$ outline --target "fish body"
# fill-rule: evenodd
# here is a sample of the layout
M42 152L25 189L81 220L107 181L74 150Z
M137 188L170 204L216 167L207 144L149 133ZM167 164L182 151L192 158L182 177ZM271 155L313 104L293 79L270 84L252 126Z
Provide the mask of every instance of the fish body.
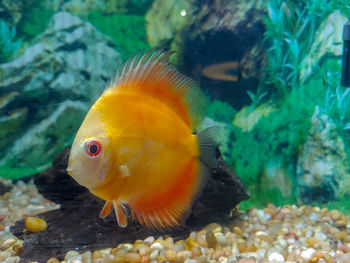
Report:
M119 226L127 226L127 215L130 209L132 217L148 227L162 228L171 227L182 224L188 213L206 178L207 170L199 159L202 154L200 148L207 149L205 155L210 155L214 146L208 136L196 136L193 131L202 118L205 107L205 98L192 80L175 71L168 63L170 52L150 51L136 57L128 62L114 84L106 90L90 109L77 134L72 147L67 170L79 184L86 186L93 194L107 201L99 216L106 217L114 207ZM206 147L201 147L200 137L203 143Z

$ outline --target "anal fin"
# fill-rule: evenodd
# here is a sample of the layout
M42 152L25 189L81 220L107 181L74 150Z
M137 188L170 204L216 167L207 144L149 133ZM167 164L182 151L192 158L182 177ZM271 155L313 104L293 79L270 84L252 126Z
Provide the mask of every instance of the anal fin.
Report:
M124 228L125 227L127 226L127 217L126 217L122 206L120 202L115 200L113 200L113 208L114 206L115 213L117 220L119 226Z
M112 206L112 201L106 201L106 202L101 211L99 215L100 218L104 218L108 216L111 212Z

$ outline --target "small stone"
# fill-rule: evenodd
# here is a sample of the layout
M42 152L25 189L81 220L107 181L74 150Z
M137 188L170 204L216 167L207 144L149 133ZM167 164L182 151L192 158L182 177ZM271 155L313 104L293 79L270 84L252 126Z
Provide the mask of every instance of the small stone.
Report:
M151 260L157 260L158 254L159 256L159 251L157 250L155 250L151 252L150 257Z
M16 255L21 256L23 254L24 250L23 245L21 243L17 243L12 246L12 250L14 251Z
M334 236L338 239L343 241L344 240L348 237L349 233L348 235L347 231L342 231L334 233Z
M126 256L126 260L131 263L136 263L141 261L141 256L139 254L135 253L128 253Z
M46 221L40 218L36 217L27 217L25 221L25 225L28 230L34 233L40 232L45 230L47 229L47 225Z
M192 247L191 250L193 254L193 256L201 256L202 254L200 247L196 246L197 247Z
M301 252L301 258L306 261L310 260L310 259L315 251L316 250L312 248L308 248L307 250Z
M144 245L145 246L141 246L138 248L139 252L140 255L143 256L149 255L151 252L151 250L148 246Z
M5 240L3 244L2 244L0 248L2 249L0 250L5 250L12 246L12 245L16 243L16 239L14 238L10 238L6 240Z
M154 250L155 249L160 251L164 249L163 245L162 245L158 242L156 242L151 245L151 249Z
M82 256L82 263L92 263L92 253L89 251L87 251L83 253Z
M117 248L115 251L114 250L112 254L116 257L125 258L127 254L127 249L123 248L125 247L119 247L121 248Z
M0 254L0 261L4 261L11 256L11 253L8 251L1 251Z
M185 247L183 242L179 242L175 244L174 247L175 252L177 252L177 253L183 250L185 250Z
M216 240L219 245L224 246L226 245L227 239L221 232L219 232L215 234L215 236Z
M72 251L68 251L66 254L64 259L67 261L69 261L67 260L73 257L81 255L79 253L79 252L71 250Z
M103 260L103 263L114 263L115 262L115 258L114 255L110 254L108 255L106 255Z
M236 263L256 263L256 260L255 259L247 258L242 258Z
M285 260L282 254L281 254L277 252L271 252L273 253L269 254L268 259L269 261L276 262L284 262Z
M337 210L333 209L335 210L331 210L329 213L330 217L335 221L339 220L341 216L341 213Z
M47 263L60 263L60 261L56 258L49 258L51 259L47 260Z
M319 241L314 237L309 237L311 238L307 238L306 241L307 245L311 247L315 247L313 246Z
M168 261L172 262L176 261L177 257L175 250L168 250L165 252L165 256Z
M233 231L239 235L243 235L243 231L241 230L242 229L237 226L234 226L233 229Z
M102 253L98 250L94 251L92 254L92 258L95 259L102 259L103 257Z
M188 250L182 250L184 251L180 251L177 255L178 256L178 260L182 262L187 259L190 259L192 256L192 252Z
M155 240L156 239L152 236L150 236L146 238L145 237L144 242L150 246L152 245Z
M208 247L213 248L216 246L217 242L216 238L215 237L215 236L212 231L208 231L206 234L206 239L208 246Z

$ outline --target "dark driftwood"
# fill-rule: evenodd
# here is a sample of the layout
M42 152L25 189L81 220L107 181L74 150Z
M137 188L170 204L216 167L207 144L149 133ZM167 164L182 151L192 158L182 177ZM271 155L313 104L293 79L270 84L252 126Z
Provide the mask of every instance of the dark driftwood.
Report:
M25 227L24 220L18 221L11 229L11 233L24 240L24 252L21 258L21 262L37 261L41 263L52 257L62 259L68 250L76 250L80 252L114 246L121 242L132 242L137 239L142 239L150 235L168 234L177 239L185 238L191 230L196 230L211 222L226 222L232 209L240 202L250 198L240 180L224 162L218 151L218 166L213 171L200 197L195 201L190 215L186 222L186 227L161 233L150 230L136 223L124 228L117 227L114 213L104 219L97 218L104 202L76 183L65 171L69 153L69 147L56 158L51 169L34 176L34 181L39 191L47 198L62 205L60 209L43 213L38 215L49 223L46 231L34 234L24 232Z

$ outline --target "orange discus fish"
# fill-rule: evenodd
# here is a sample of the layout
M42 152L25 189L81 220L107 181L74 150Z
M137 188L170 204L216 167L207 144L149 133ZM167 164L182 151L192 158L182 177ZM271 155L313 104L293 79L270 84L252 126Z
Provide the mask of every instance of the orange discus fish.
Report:
M146 226L156 228L167 228L182 225L189 214L190 209L204 182L209 171L202 163L214 158L216 145L212 137L213 130L208 129L197 135L193 132L204 116L205 106L205 98L193 80L175 71L168 62L171 53L151 50L128 61L112 85L101 96L90 109L77 134L71 149L67 171L78 183L88 188L93 194L107 201L99 216L105 218L111 211L113 206L119 226L126 227L128 220L128 214Z

